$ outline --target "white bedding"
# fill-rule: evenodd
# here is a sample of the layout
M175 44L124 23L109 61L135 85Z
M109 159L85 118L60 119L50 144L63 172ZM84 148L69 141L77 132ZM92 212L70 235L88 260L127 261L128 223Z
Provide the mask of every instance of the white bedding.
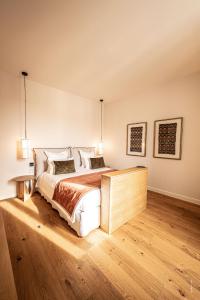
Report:
M84 196L82 198L79 203L76 207L74 212L71 217L64 208L56 202L52 200L56 184L61 180L67 178L71 178L76 176L109 170L111 168L88 169L90 170L84 168L80 168L78 172L73 173L56 175L52 175L46 172L42 173L39 177L37 181L37 186L39 191L44 198L59 212L60 216L64 218L73 229L77 231L78 235L83 236L87 235L90 231L94 229L99 227L100 223L100 190L96 189L89 192Z

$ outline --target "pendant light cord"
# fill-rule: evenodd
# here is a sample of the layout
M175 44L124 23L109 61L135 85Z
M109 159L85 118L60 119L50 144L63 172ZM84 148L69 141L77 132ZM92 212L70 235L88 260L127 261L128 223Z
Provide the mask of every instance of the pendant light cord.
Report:
M21 73L24 78L24 94L25 100L24 111L25 115L24 122L25 135L25 139L27 139L27 102L26 87L26 76L28 76L28 73L24 71L21 72Z
M103 121L103 111L102 113L103 106L102 108L103 103L103 99L100 99L101 105L101 143L102 141L102 137L103 125L102 127Z
M27 125L26 127L27 119L27 104L26 89L26 79L24 75L24 88L25 102L25 121L24 119L25 123L25 139L27 139Z

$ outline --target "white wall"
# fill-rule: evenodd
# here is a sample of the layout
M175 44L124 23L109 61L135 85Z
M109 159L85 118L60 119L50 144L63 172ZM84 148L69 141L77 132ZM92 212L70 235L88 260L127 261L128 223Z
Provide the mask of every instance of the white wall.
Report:
M93 146L98 142L99 132L99 107L98 103L46 86L27 80L27 124L28 138L31 138L31 147L53 147L76 146ZM25 174L30 171L29 165L29 161L25 160L16 160L17 140L24 136L24 112L23 81L19 78L0 71L0 163L0 199L12 197L16 196L16 190L15 183L9 180L16 176Z
M104 112L105 159L107 164L114 167L121 168L143 164L149 167L149 186L158 191L165 192L190 201L200 200L200 154L200 74L180 80L140 95L129 101L105 103ZM32 140L32 147L61 147L69 145L94 145L98 142L99 134L99 104L89 100L46 86L28 80L27 85L28 89L27 120L28 137ZM15 183L9 182L12 178L29 172L28 160L16 160L16 144L18 139L24 135L23 92L23 83L19 77L15 77L4 72L0 72L0 189L0 199L12 197L16 195ZM175 117L184 116L182 161L178 161L153 158L153 120ZM126 123L148 121L147 144L147 156L143 158L131 156L126 156Z
M186 200L200 203L200 74L196 74L180 81L173 82L147 93L141 94L129 101L112 102L105 105L105 154L106 162L111 166L121 168L139 165L146 165L149 169L149 180L148 184L153 190L171 195ZM153 128L154 120L177 117L184 117L183 130L183 137L182 160L179 161L175 160L153 158ZM129 123L141 122L148 121L147 140L147 155L145 158L133 156L126 156L126 125Z

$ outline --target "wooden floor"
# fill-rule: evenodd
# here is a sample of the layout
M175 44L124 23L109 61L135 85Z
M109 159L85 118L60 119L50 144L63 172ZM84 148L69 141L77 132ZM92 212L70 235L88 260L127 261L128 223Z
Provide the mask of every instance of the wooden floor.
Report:
M168 299L200 299L200 207L154 193L149 193L147 210L130 222L126 224L109 237L100 230L95 230L86 239L78 238L74 232L70 230L65 221L61 219L56 211L37 194L32 199L25 203L17 199L1 202L12 265L19 300L33 300L48 299L52 300L73 299Z

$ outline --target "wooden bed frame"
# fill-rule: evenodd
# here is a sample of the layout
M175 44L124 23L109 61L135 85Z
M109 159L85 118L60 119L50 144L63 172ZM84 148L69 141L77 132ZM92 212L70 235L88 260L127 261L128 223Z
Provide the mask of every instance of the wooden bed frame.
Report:
M102 189L101 212L101 227L108 235L143 211L146 207L147 201L147 168L129 168L131 169L126 169L109 173L102 175L102 183L101 187Z

